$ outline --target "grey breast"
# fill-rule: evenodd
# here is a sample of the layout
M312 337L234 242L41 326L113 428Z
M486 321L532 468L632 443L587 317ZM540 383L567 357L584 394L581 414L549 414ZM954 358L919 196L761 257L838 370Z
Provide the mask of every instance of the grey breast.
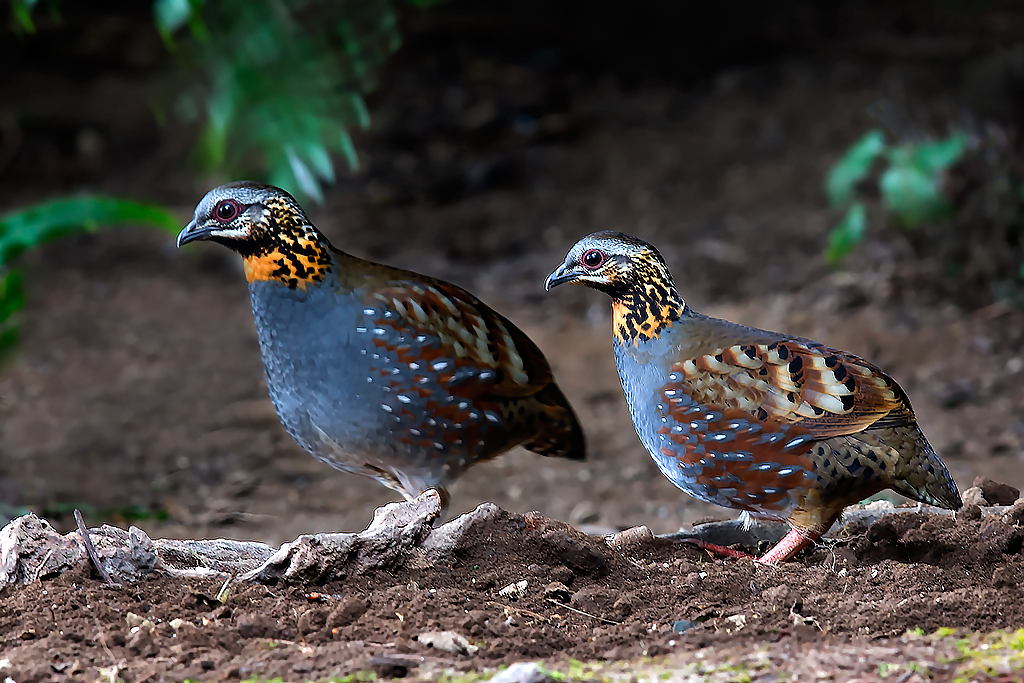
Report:
M500 414L476 407L471 399L457 399L449 393L457 386L478 385L478 390L495 382L496 374L484 368L464 368L446 385L439 381L439 375L450 372L451 358L438 358L429 363L401 362L397 348L407 349L407 358L420 358L424 348L440 345L439 337L394 327L390 323L398 321L397 314L367 296L339 294L330 281L302 292L273 282L250 282L252 304L270 394L282 423L295 440L311 454L337 468L367 474L366 465L392 472L401 480L416 479L418 488L456 476L478 456L486 440L503 426ZM428 409L427 402L457 409L465 418L455 422ZM479 439L464 439L464 430L472 430Z
M660 427L661 415L657 407L664 400L660 393L667 381L670 365L664 353L664 339L660 338L636 344L629 342L620 342L617 337L614 341L614 355L625 397L639 438L660 467L664 471L657 431Z
M379 417L367 408L377 388L366 383L368 362L366 355L359 352L364 339L356 335L358 309L354 301L341 297L330 287L311 287L306 290L294 290L275 282L252 282L250 286L251 301L270 394L282 423L295 440L314 455L321 456L324 432L333 440L350 444L356 451L378 428Z

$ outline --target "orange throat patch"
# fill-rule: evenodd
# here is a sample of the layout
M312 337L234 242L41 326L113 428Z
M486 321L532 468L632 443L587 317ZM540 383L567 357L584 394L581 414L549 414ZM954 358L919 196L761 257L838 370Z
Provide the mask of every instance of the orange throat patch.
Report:
M614 299L612 303L612 320L613 334L621 343L631 343L635 345L656 338L684 314L685 304L674 291L656 282L652 282Z
M330 258L325 247L317 242L300 238L294 244L288 245L291 249L287 251L275 248L265 253L244 257L243 262L247 282L264 281L277 281L293 289L305 290L309 285L322 281L331 268Z
M670 305L654 306L636 306L627 301L612 301L612 322L613 334L620 342L636 344L656 338L668 327L672 324L675 317L673 313L676 309Z

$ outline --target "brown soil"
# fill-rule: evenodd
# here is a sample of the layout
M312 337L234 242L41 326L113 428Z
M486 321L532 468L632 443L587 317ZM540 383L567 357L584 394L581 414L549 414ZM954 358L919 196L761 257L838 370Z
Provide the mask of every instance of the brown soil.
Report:
M835 271L819 257L833 221L820 191L823 175L845 147L874 124L865 109L883 98L925 123L981 99L977 68L1018 23L1011 7L969 18L888 19L884 7L835 35L804 22L772 34L770 57L703 63L685 78L671 68L652 79L612 71L594 55L477 45L459 32L491 30L477 14L460 23L458 2L435 23L410 25L410 40L372 104L374 130L359 141L364 170L340 182L310 215L341 249L459 282L516 322L544 349L587 431L591 458L583 464L543 459L519 450L476 468L452 488L452 515L491 500L510 512L451 568L394 571L331 586L236 586L223 606L214 599L220 586L154 580L122 590L105 587L87 572L0 591L0 636L13 680L42 680L119 663L125 681L284 675L315 679L374 667L381 675L492 666L528 658L625 659L704 647L767 647L773 642L875 645L910 628L1024 628L1020 529L999 520L900 516L776 570L713 560L666 540L619 555L597 539L517 516L532 509L590 532L645 524L659 534L726 511L689 500L660 475L633 433L610 355L608 302L594 292L571 288L544 294L541 282L577 237L599 228L634 232L662 248L689 303L705 313L812 338L864 355L893 374L912 398L922 427L963 490L980 474L1024 489L1024 313L984 302L983 291L950 301L933 284L941 266L917 255L900 231L873 229L867 244ZM138 524L153 537L231 537L281 543L301 533L361 529L390 492L323 466L298 449L279 426L267 399L244 286L236 259L213 246L178 253L167 236L122 229L61 241L25 257L27 293L21 348L0 381L0 512L27 505L67 531L75 506L93 523ZM0 139L1 210L81 187L169 203L184 217L215 179L195 180L186 167L188 130L156 128L144 98L162 48L140 39L123 65L101 50L138 24L115 18L103 25L104 36L44 34L33 40L80 58L75 76L45 61L14 71L1 87L25 127ZM420 632L454 630L481 648L473 655L438 654L413 639ZM545 600L543 585L565 583L573 612ZM124 618L129 610L155 622L153 633L132 634ZM498 596L498 590L523 579L530 587L517 603ZM168 623L176 617L196 626L174 634ZM678 621L700 622L681 635L671 628Z
M450 565L417 570L402 566L325 585L233 585L227 598L217 599L224 581L184 581L158 577L123 589L103 585L85 565L58 578L4 590L0 619L9 671L15 681L42 680L68 669L86 672L115 665L124 681L241 678L321 679L370 669L387 676L430 675L431 670L475 671L526 659L628 660L740 644L816 641L874 643L916 630L928 633L945 626L983 632L1024 627L1024 528L993 515L951 517L907 512L893 515L778 568L757 567L752 561L715 561L694 548L659 538L614 550L604 541L537 514L506 514L474 526L462 540ZM466 640L460 653L424 645L428 633L455 632ZM938 660L922 663L942 680L947 668Z

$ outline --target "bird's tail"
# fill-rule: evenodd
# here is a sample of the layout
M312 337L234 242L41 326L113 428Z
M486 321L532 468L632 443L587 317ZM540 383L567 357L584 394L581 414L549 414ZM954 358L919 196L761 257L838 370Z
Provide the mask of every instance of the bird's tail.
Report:
M586 460L586 447L584 434L576 416L569 403L556 384L552 383L533 396L536 402L535 419L535 435L521 445L526 449L544 456L564 458L579 461Z
M912 453L901 452L897 467L897 477L891 485L894 490L917 501L951 510L959 510L962 506L962 501L954 480L919 428L915 425L907 428L915 430L916 434L911 434L909 439L915 446Z

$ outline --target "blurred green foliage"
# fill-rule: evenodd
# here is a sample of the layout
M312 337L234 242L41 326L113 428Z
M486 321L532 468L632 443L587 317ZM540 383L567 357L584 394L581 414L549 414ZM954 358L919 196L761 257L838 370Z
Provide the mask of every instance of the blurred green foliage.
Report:
M952 208L943 188L944 175L951 166L963 157L968 145L968 138L960 133L941 140L895 145L888 144L881 130L872 130L854 143L829 172L825 182L825 190L832 208L845 211L844 216L831 232L825 256L830 263L838 262L855 249L864 238L868 220L867 204L870 196L881 197L881 213L892 218L902 227L912 228L949 218ZM877 178L877 188L870 187L871 172L880 161L885 167Z
M1014 129L988 123L941 138L902 144L889 144L882 133L874 129L856 141L830 170L823 184L831 206L843 216L830 233L824 256L829 263L837 263L858 247L865 237L869 222L888 222L902 228L912 249L923 259L915 271L915 286L927 286L944 297L975 307L1001 301L1024 309L1024 150Z
M341 157L352 171L359 166L350 131L368 127L370 118L362 94L374 88L380 67L401 43L396 6L401 0L152 0L154 24L178 67L157 99L159 117L174 112L186 122L201 122L194 157L200 170L230 177L251 177L266 180L304 198L322 201L322 184L335 181L334 157ZM16 31L34 33L33 11L38 9L39 0L11 0L11 19ZM437 4L439 0L403 0L410 5L422 8ZM49 0L51 15L57 11L57 0Z
M349 130L369 126L369 116L362 94L376 86L376 73L401 42L393 0L154 0L155 25L182 65L181 82L174 87L170 106L187 121L203 120L194 156L202 170L223 172L232 177L256 175L303 197L322 201L321 184L335 181L335 171L331 156L339 155L353 171L359 164Z
M233 178L250 177L263 179L304 198L322 201L322 184L335 181L334 157L341 157L351 171L359 166L350 130L369 126L369 114L362 94L375 87L379 68L401 43L395 0L152 0L154 25L179 68L164 86L167 95L158 99L158 117L174 111L186 122L201 122L193 156L201 171ZM0 352L11 348L16 332L12 317L22 304L19 273L9 265L20 252L69 232L90 231L103 226L127 223L177 230L180 222L161 208L111 197L62 198L17 211L0 219ZM58 22L59 0L11 0L11 26L16 33L35 34L34 14L43 4ZM403 0L414 7L425 8L445 0Z
M19 271L12 267L13 260L26 250L67 234L94 231L102 226L125 224L152 226L175 234L181 227L177 218L160 207L136 202L106 197L83 196L74 198L62 198L34 205L25 209L15 211L0 217L0 356L10 351L16 340L17 330L14 324L14 315L23 303Z

